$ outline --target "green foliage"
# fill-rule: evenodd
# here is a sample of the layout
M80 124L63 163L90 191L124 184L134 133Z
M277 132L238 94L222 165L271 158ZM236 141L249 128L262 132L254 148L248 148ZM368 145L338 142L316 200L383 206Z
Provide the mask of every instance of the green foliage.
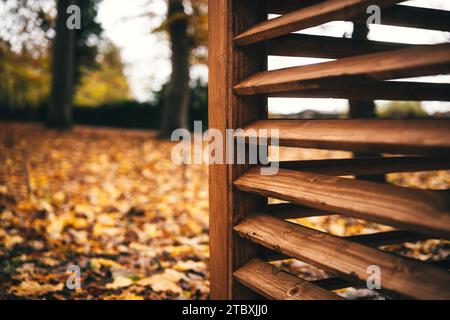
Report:
M13 53L6 44L0 42L0 108L5 108L10 109L14 107L18 108L35 107L41 104L48 99L50 88L50 65L47 57L42 57L35 58L26 52L18 54Z
M378 108L378 113L379 117L384 118L391 118L395 119L410 118L424 117L428 116L427 112L423 109L420 102L406 102L394 101Z
M100 55L98 59L98 67L94 70L86 70L83 74L75 94L74 101L74 105L79 105L93 107L100 105L112 104L118 101L127 101L131 99L131 93L124 72L119 49L110 43L106 47Z

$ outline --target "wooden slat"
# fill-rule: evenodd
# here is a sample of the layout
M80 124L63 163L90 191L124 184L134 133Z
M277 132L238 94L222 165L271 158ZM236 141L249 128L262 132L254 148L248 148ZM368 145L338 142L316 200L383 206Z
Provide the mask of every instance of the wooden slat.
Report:
M376 175L379 174L384 174L398 172L414 172L427 171L446 170L450 169L450 158L434 157L425 157L408 156L404 157L374 157L354 159L312 160L294 161L283 161L278 163L279 168L317 173L326 175L345 176Z
M255 26L235 37L234 40L237 45L246 45L269 39L288 34L292 32L319 25L330 21L346 19L356 16L366 11L369 5L377 5L381 7L387 6L401 1L398 0L329 0L322 3L304 8L293 12L288 13L280 17L266 21Z
M307 148L343 150L372 153L384 153L417 155L450 156L450 119L398 120L374 120L350 119L348 120L259 120L246 127L244 131L236 134L239 139L255 137L261 129L267 129L269 133L279 131L279 144L282 146Z
M450 101L450 85L442 83L407 82L403 81L372 81L362 84L353 84L347 87L342 85L329 85L322 83L318 89L306 89L282 92L270 93L268 97L295 98L332 98L358 100L391 100L414 101Z
M341 300L342 298L337 295L283 271L276 270L275 267L261 260L255 259L239 269L234 273L235 277L242 283L266 298L276 300Z
M439 237L450 238L450 205L447 197L429 191L407 188L391 185L315 174L282 169L274 176L261 176L258 167L249 170L234 183L240 190L316 208L339 213L398 227L414 230Z
M402 5L396 5L384 8L382 9L381 24L386 25L408 27L444 31L450 31L450 12L445 10L433 9ZM297 10L322 2L324 0L307 0L303 1L293 0L268 0L267 2L268 12L274 14L285 14ZM368 14L362 14L351 19L360 22L367 22Z
M252 214L234 228L240 235L266 247L283 253L287 255L326 270L332 270L347 279L357 279L361 281L366 281L370 275L367 271L368 267L375 265L380 267L383 289L400 293L417 299L450 299L450 276L446 271L424 263L401 257L359 244L344 240L334 236L302 226L283 221L264 214Z
M407 48L340 59L335 61L269 71L258 73L248 78L234 87L236 93L241 95L260 94L267 94L297 90L318 90L323 86L328 87L332 85L339 87L347 87L353 84L373 83L372 80L385 80L432 75L450 72L450 42L436 45L422 46L417 46L413 48Z
M285 36L269 40L265 42L266 50L268 55L303 57L307 57L335 59L378 52L393 50L413 46L409 44L352 39L301 34L290 34Z

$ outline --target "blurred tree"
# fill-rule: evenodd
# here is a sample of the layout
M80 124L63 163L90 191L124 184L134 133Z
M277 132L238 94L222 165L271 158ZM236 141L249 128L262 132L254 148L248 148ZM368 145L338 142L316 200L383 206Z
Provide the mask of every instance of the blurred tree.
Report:
M74 67L75 43L75 30L68 28L66 24L67 20L67 8L72 5L76 5L76 0L58 0L57 8L56 34L53 46L52 71L52 86L51 99L47 115L47 126L62 129L69 129L72 125L72 101L73 89Z
M161 138L169 138L173 130L177 128L187 128L187 119L189 99L189 82L190 78L189 71L189 53L190 49L188 31L188 20L182 0L168 0L167 29L170 39L172 55L171 59L172 69L170 79L165 92L165 102L163 110L160 135Z
M160 135L161 138L170 138L171 134L176 128L188 128L188 111L190 96L190 86L189 88L190 76L189 71L191 65L201 63L206 64L207 56L207 0L193 0L189 1L177 0L167 0L168 6L167 15L165 21L154 31L164 31L168 33L172 55L171 58L172 72L168 83L165 88L165 94L164 105L162 115Z
M77 88L84 74L88 73L93 70L96 70L99 66L96 59L100 49L100 45L102 42L102 37L103 29L100 23L96 19L98 12L98 7L101 1L102 0L77 0L81 13L81 29L76 30L75 39L75 65L76 67L74 73L74 87Z
M50 0L46 1L24 0L19 1L13 0L0 0L4 10L0 18L0 39L9 45L9 50L13 53L8 55L10 67L18 64L20 59L32 64L34 72L41 65L41 74L46 74L48 70L48 60L51 55L52 43L56 44L57 40L55 39L57 9L56 4L60 5L63 1ZM74 42L75 50L74 56L75 62L73 69L73 82L70 89L71 99L84 73L94 70L98 67L96 59L102 39L102 29L100 25L95 19L97 15L99 0L84 0L77 3L81 10L81 30L76 30ZM21 83L20 92L3 91L0 95L19 95L23 92L32 91L37 82L20 76L20 72L11 72L14 77L9 82ZM11 96L9 100L16 103L18 99ZM45 77L41 80L49 81L49 77ZM53 54L57 50L54 45ZM28 104L36 104L30 100ZM26 69L26 63L21 65ZM12 89L11 84L7 87ZM65 18L67 16L64 10Z
M0 0L4 5L4 11L1 16L0 23L0 38L9 43L13 51L17 53L26 51L34 57L50 54L55 35L57 8L56 7L58 0L40 1L30 0ZM102 0L79 0L76 4L80 7L81 15L81 29L75 31L75 59L74 82L75 88L78 83L83 73L98 67L96 59L100 45L102 41L102 34L103 30L101 26L96 20L99 5Z
M80 106L87 106L92 107L101 105L105 105L127 101L131 99L131 95L127 80L124 74L124 67L120 55L119 49L111 43L107 43L105 47L102 49L98 58L99 63L99 67L94 70L88 70L84 72L74 98L74 104Z
M349 114L350 118L376 118L376 107L374 102L369 100L349 100ZM363 23L353 22L354 26L352 36L353 39L362 40L368 40L369 29L367 24Z
M355 119L371 119L376 118L376 106L374 101L366 100L349 100L349 117ZM352 36L353 39L362 40L368 40L369 28L366 23L353 22L353 27L354 25ZM385 182L385 175L369 175L367 176L361 176L357 178L371 181L380 182ZM360 158L367 157L371 157L380 156L379 154L361 153L354 153L354 157Z

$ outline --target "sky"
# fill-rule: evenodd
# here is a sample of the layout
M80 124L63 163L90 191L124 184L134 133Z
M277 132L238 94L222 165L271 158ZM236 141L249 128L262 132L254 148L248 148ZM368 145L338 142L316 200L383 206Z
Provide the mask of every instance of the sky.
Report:
M100 7L98 18L105 30L105 35L113 41L121 50L122 58L126 66L126 72L134 97L141 101L151 99L151 92L159 89L167 80L171 72L170 61L170 52L165 34L151 32L159 26L166 12L166 0L153 0L150 5L148 0L103 0ZM369 37L372 40L377 40L418 44L431 44L449 41L450 33L409 28L375 25L371 25ZM318 110L324 112L344 112L348 107L348 100L334 99L316 99L270 98L269 103L269 111L276 113L293 113L308 109ZM318 28L313 28L301 31L303 33L341 37L346 33L351 34L353 24L345 22L333 22ZM328 60L322 59L274 57L269 58L269 70L321 62ZM403 3L409 5L450 10L450 0L413 0ZM428 112L445 111L450 111L450 103L436 102L423 102L423 106ZM191 69L191 77L207 79L207 68L203 66L198 66ZM436 76L423 79L410 79L415 81L424 80L431 82L450 82L450 76ZM379 106L387 102L376 101ZM152 12L151 16L146 14Z

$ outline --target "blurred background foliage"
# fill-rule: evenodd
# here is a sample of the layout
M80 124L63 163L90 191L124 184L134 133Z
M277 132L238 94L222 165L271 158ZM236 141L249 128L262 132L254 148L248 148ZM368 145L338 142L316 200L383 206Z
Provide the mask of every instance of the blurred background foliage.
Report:
M85 0L77 2L81 10L81 29L75 32L75 56L73 78L73 119L75 123L112 126L159 129L161 125L162 109L166 107L168 83L160 91L154 92L152 101L142 102L137 101L133 98L125 73L125 66L121 58L120 51L104 34L101 24L97 21L98 9L101 0ZM51 97L52 63L52 49L56 31L57 6L56 1L12 0L0 0L4 10L0 22L0 118L14 120L45 121ZM170 38L170 26L182 19L186 19L186 34L188 41L188 49L182 58L172 55L172 59L185 59L188 70L192 64L207 64L207 1L199 1L186 1L175 16L167 16L158 28L149 32L168 33ZM183 122L190 124L194 119L207 121L207 85L204 81L188 78L181 81L187 82L190 89L186 94L188 103L186 117ZM154 16L151 11L143 14L150 19ZM167 0L169 4L173 2L179 5L180 1ZM173 110L167 110L174 115Z

